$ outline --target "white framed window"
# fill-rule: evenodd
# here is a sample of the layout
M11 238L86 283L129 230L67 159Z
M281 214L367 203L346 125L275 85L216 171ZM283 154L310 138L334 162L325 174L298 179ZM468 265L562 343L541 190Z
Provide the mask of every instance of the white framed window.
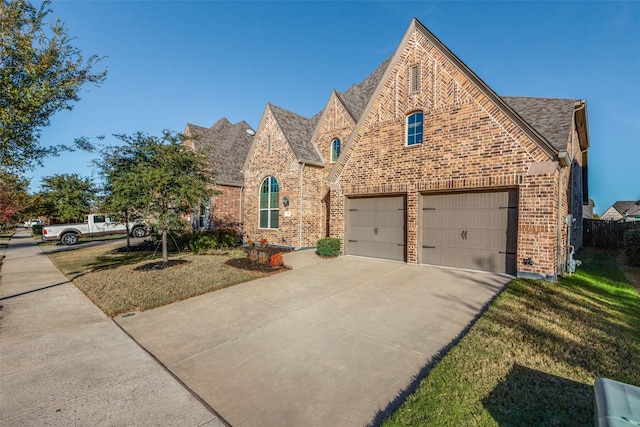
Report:
M331 149L331 162L336 162L341 152L341 143L340 139L336 138L332 140Z
M410 146L420 144L423 142L423 122L424 116L422 111L417 111L407 116L407 146Z
M263 180L260 188L259 203L259 228L277 229L279 224L279 188L277 180L272 175Z

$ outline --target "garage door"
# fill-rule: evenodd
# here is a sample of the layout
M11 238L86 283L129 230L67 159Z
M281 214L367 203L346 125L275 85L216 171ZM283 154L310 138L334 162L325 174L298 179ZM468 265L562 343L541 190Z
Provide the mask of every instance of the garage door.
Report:
M422 249L420 263L474 269L478 270L516 274L517 218L517 191L422 195L421 241Z
M346 254L405 261L406 257L406 202L404 196L393 196L391 197L359 198L351 198L347 200L346 233Z

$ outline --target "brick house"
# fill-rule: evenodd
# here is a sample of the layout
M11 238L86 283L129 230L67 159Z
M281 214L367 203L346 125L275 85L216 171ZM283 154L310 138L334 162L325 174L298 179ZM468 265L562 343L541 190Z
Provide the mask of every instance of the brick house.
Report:
M207 200L203 200L200 206L196 207L190 218L193 230L207 229L218 227L238 227L242 222L242 199L243 183L242 166L251 145L254 131L244 120L233 125L224 117L209 128L206 128L187 123L184 134L194 138L185 140L185 145L196 149L203 150L207 155L216 178L216 189L220 193Z
M587 151L589 146L585 100L501 97L492 90L418 21L414 18L395 53L362 82L343 92L333 91L324 109L310 119L272 105L267 105L243 164L242 216L245 238L256 240L266 238L270 244L297 247L312 247L319 238L330 236L342 239L345 254L390 259L415 264L428 264L507 273L519 276L553 278L564 271L570 247L582 246L582 205L588 203L587 178Z

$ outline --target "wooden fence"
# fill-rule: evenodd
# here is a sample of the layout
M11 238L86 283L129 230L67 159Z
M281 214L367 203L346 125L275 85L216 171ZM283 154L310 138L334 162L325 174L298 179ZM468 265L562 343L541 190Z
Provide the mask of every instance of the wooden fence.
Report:
M584 230L583 239L584 246L588 247L609 248L622 248L624 245L624 235L627 230L632 229L640 229L640 221L628 222L619 222L590 219L583 219L583 226Z

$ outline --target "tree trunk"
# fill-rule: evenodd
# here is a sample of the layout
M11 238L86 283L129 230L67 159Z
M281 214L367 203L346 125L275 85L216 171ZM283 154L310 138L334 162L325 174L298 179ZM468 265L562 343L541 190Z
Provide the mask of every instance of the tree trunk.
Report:
M168 263L168 258L167 237L167 230L168 229L164 228L162 234L162 251L163 263Z
M129 251L131 250L130 237L130 228L128 219L125 225L126 225L126 250Z

